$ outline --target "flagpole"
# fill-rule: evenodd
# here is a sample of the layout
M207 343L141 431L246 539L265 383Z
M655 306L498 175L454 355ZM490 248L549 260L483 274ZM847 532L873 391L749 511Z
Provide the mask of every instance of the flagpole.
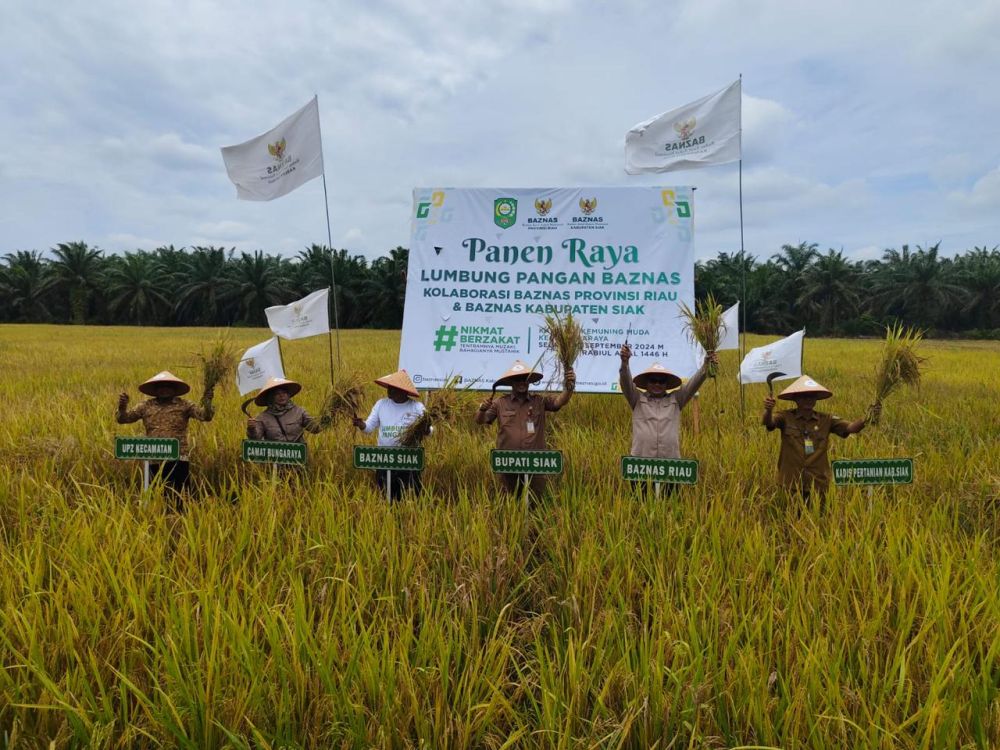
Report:
M743 198L742 189L742 116L740 122L740 149L739 172L739 208L741 251L740 255L741 265L741 295L742 299L741 309L743 321L742 329L740 333L740 342L741 348L740 353L741 363L745 353L746 318L747 312L746 271L746 264L744 240ZM740 377L740 400L741 420L745 421L745 386ZM740 73L740 109L742 113L742 73Z
M325 214L328 239L328 248L330 252L331 286L331 293L337 344L337 362L341 361L339 321L335 275L330 217L327 185L325 175L325 155L324 157L322 179L323 185ZM332 337L330 337L330 367L331 385L333 382L333 348ZM317 115L317 121L320 137L320 148L322 156L322 139L321 126ZM318 101L318 93L316 97Z

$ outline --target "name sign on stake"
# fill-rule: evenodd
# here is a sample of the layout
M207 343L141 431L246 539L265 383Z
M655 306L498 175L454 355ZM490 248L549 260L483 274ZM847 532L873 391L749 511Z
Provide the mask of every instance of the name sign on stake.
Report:
M900 459L872 459L836 460L832 462L835 485L859 484L864 485L907 484L913 483L913 459L907 458Z
M294 442L272 441L244 440L242 446L243 460L252 463L261 463L295 465L305 465L307 457L306 444Z
M140 437L115 437L115 458L122 460L167 461L175 461L179 459L179 441L174 438Z
M524 474L557 475L563 472L563 457L561 451L549 450L506 450L492 449L491 454L491 465L494 473L512 474Z
M354 445L354 467L359 469L380 470L389 470L422 471L424 467L424 447L368 446Z
M621 463L622 478L627 481L647 481L693 485L698 482L698 461L693 459L679 459L649 458L630 456L621 456Z

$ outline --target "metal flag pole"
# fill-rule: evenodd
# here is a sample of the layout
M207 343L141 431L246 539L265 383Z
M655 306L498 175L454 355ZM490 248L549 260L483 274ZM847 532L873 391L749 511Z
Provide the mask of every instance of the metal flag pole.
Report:
M341 361L339 318L337 299L337 287L335 279L335 273L332 242L332 235L329 209L328 192L325 174L325 156L323 156L321 126L317 117L320 136L320 145L321 155L324 159L322 177L326 223L328 238L328 248L330 252L331 294L336 334L337 362ZM333 382L333 345L331 336L330 347L330 365L331 385Z
M745 343L747 306L746 275L746 261L744 241L744 229L742 183L742 116L740 122L740 149L739 172L739 202L740 234L741 288L741 297L742 329L740 333L740 354L741 363L746 354L746 347ZM745 421L745 385L740 377L740 399L741 421ZM739 77L741 83L740 88L741 99L740 104L740 109L742 113L742 72Z

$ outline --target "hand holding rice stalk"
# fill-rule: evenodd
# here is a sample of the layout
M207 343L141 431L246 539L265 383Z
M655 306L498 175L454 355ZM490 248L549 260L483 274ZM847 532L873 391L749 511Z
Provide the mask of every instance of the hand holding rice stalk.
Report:
M722 305L716 302L714 296L710 293L705 300L696 301L694 311L684 303L680 303L681 316L684 320L684 327L691 341L699 343L706 353L712 353L716 351L725 333L725 327ZM715 378L718 373L718 365L710 361L706 375L711 378Z
M544 326L549 336L549 348L555 352L562 374L564 382L567 373L572 370L575 362L584 349L584 340L580 323L570 312L565 317L557 313L543 316Z
M916 354L916 349L923 338L923 331L912 328L905 328L899 323L886 327L886 337L881 359L877 366L875 374L875 398L873 404L868 408L866 420L873 424L879 424L880 420L882 402L902 384L918 386L920 382L922 366L927 359Z
M210 399L216 386L235 371L240 359L238 353L233 347L227 335L219 335L210 346L207 351L203 351L197 355L202 364L203 384L203 400Z
M362 401L365 380L358 373L340 368L337 372L331 385L328 389L321 407L321 420L332 420L340 416L351 418L356 417Z
M425 402L425 411L402 430L398 437L400 445L407 447L413 447L419 445L426 436L430 434L432 425L447 426L453 421L459 410L460 399L459 390L457 386L461 381L460 376L454 375L449 377L440 389L428 392Z

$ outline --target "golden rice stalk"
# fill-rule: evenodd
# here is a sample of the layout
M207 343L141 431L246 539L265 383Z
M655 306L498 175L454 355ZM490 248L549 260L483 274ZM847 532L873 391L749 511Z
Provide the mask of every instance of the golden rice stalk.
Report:
M875 404L881 405L885 399L901 385L919 386L923 365L927 360L917 354L916 350L923 337L923 331L915 328L904 328L899 322L886 328L886 336L881 357L875 371L875 396L873 404L868 410L868 420L874 424L878 424L880 416L874 408Z
M564 379L566 373L572 368L576 360L583 351L585 345L581 325L577 319L573 317L572 313L568 313L564 316L558 313L543 316L544 326L549 336L549 348L555 353Z
M226 334L220 334L209 346L197 355L201 363L203 387L203 394L213 391L220 382L227 383L231 382L239 361L239 355Z
M701 345L705 352L715 352L719 345L725 333L722 305L716 302L714 296L710 293L705 300L696 300L695 306L693 310L684 303L680 304L681 317L684 321L684 326L690 340ZM710 363L707 374L714 379L718 373L718 366Z
M460 411L462 389L457 387L460 380L459 376L450 376L440 389L428 392L425 401L425 411L402 430L399 435L399 442L401 446L412 447L417 446L429 433L431 426L450 426Z
M333 384L328 389L321 408L321 417L332 419L342 415L352 418L358 414L362 402L365 381L357 372L341 369L336 371Z

